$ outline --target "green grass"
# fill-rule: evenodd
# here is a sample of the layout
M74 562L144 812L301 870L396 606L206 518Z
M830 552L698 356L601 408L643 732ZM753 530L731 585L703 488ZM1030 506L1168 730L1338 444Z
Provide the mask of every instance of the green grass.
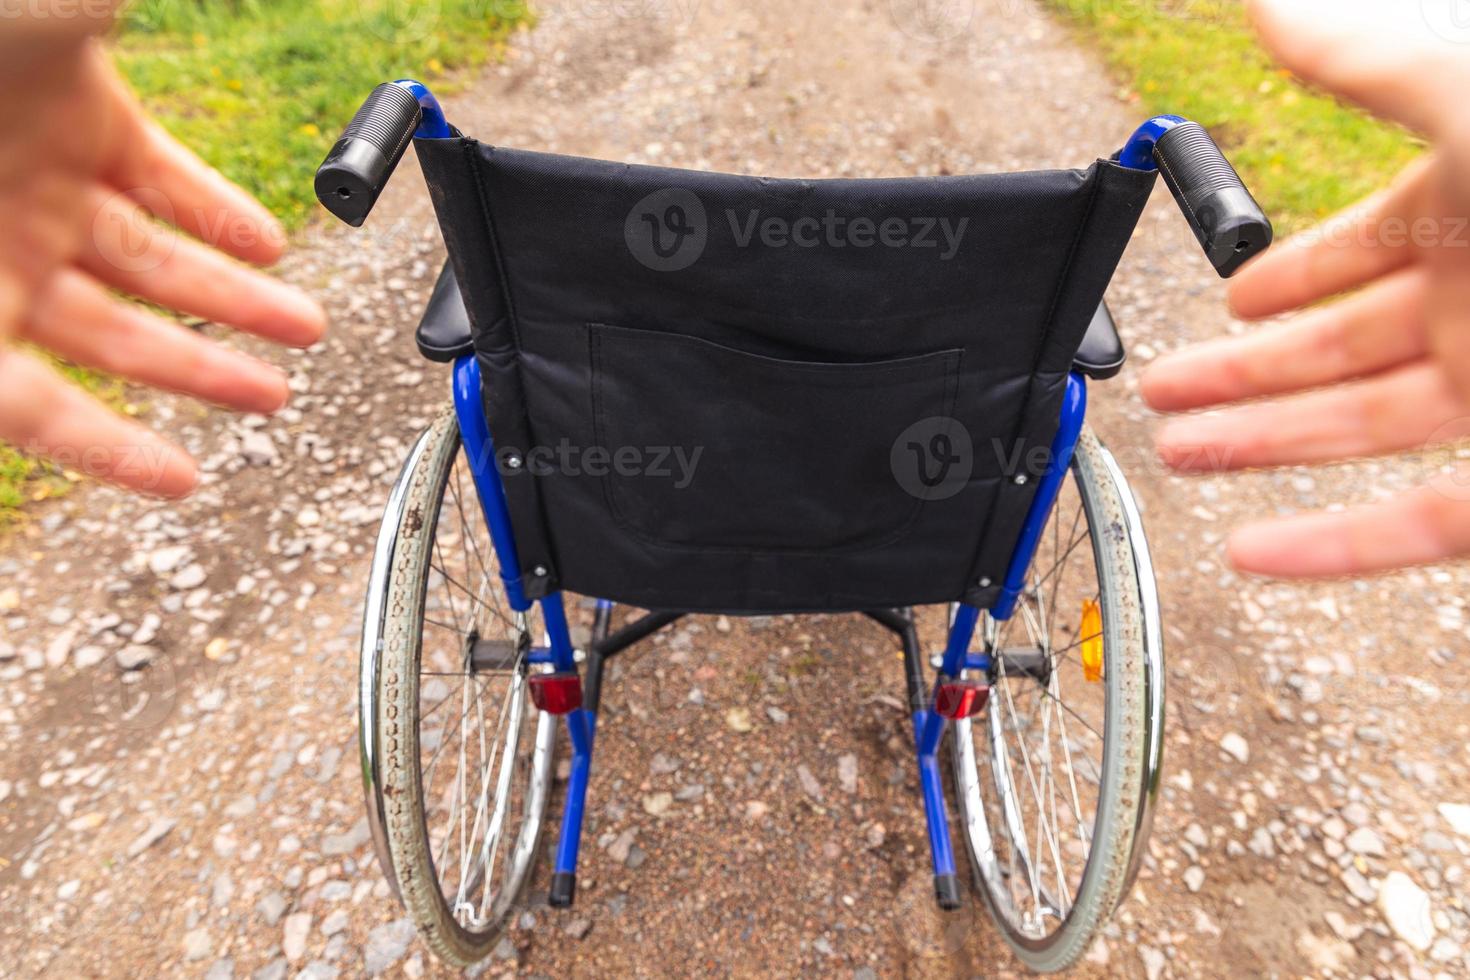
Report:
M437 0L418 4L397 0L138 0L126 8L113 45L116 61L143 100L164 126L226 175L254 193L292 229L300 228L318 212L311 189L314 170L364 97L379 82L405 76L422 78L441 93L453 91L457 72L498 57L510 32L529 19L524 0ZM0 445L0 525L14 520L25 503L63 492L76 478ZM137 412L119 383L67 366L68 375L122 411Z
M444 92L452 88L451 72L483 63L498 54L509 32L528 18L523 0L437 0L431 4L380 0L142 0L131 7L119 33L116 55L119 65L147 105L175 135L256 195L293 229L316 213L311 175L361 101L376 84L399 77L418 77Z
M1174 112L1208 127L1281 232L1296 231L1356 200L1382 184L1420 150L1420 144L1403 129L1379 121L1304 86L1273 64L1249 28L1241 0L1045 0L1050 6L1071 18L1137 96L1144 114Z

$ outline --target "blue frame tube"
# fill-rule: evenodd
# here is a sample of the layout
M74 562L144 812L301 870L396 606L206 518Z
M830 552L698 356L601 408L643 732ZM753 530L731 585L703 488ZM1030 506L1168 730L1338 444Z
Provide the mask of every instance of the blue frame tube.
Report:
M531 604L524 593L519 560L503 486L496 464L495 449L484 414L480 368L473 354L456 359L453 372L453 394L461 437L499 564L508 602L516 612L526 612Z
M1176 115L1158 115L1148 120L1137 129L1120 151L1118 161L1120 165L1132 169L1150 171L1157 169L1153 154L1156 142L1166 132L1188 120Z
M1027 576L1042 534L1070 465L1085 417L1086 405L1086 382L1081 374L1074 372L1068 376L1058 429L1051 445L1048 465L1026 517L1006 574L1001 592L989 611L996 620L1007 620L1013 615L1018 597L1024 589Z
M506 497L484 411L480 368L474 355L465 355L455 362L453 374L453 395L461 436L499 564L509 603L518 613L529 610L531 603L524 594L518 557ZM566 714L566 724L573 751L569 781L554 866L558 873L575 874L584 817L596 723L595 713L583 707ZM577 667L562 595L556 591L539 600L549 646L531 653L534 661L548 663L556 673L577 673Z
M451 138L453 134L438 100L423 83L412 79L400 79L392 83L411 93L418 102L422 113L420 123L415 132L415 138L435 139Z

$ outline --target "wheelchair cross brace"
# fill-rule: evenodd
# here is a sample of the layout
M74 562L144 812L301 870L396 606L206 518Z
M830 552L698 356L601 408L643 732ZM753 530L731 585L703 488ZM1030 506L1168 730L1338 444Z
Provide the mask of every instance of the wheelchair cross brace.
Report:
M1036 546L1068 470L1086 411L1086 382L1079 372L1070 373L1050 460L1024 522L998 598L989 610L957 604L933 684L926 683L924 659L910 609L867 610L863 613L897 635L903 648L907 688L938 903L948 910L960 905L960 889L949 831L938 753L947 721L967 716L984 702L985 686L965 679L967 674L989 675L992 657L1010 657L1010 652L970 650L981 615L1008 620L1024 590ZM1204 128L1175 116L1157 116L1143 124L1114 158L1121 167L1160 171L1212 265L1225 278L1271 243L1272 227ZM530 650L528 662L549 667L559 687L553 711L564 715L573 753L550 894L552 906L572 905L605 660L681 617L679 612L653 611L609 634L613 604L598 600L593 638L585 655L585 675L580 672L560 592L539 599L546 631L545 645ZM456 135L432 93L419 82L405 80L379 86L362 106L316 174L316 192L323 206L350 225L359 226L366 219L413 136L438 140ZM454 361L453 391L460 432L499 564L507 601L518 614L530 610L506 499L485 414L479 365L472 353ZM485 657L504 656L487 647Z

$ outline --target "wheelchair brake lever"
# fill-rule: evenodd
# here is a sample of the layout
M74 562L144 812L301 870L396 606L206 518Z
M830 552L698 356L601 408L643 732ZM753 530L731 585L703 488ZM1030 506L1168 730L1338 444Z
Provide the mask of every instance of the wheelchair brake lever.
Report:
M317 198L326 209L350 226L360 227L374 206L424 118L425 110L415 92L404 83L384 83L377 86L361 106L317 171L314 185Z
M1274 238L1271 223L1207 131L1196 122L1181 122L1159 135L1153 147L1153 158L1206 255L1221 277L1229 278L1249 259L1267 249Z

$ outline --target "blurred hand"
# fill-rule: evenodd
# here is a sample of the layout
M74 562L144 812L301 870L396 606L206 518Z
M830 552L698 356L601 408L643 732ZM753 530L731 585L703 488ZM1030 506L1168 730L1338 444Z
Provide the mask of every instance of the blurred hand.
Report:
M1421 4L1388 4L1372 0L1250 0L1250 12L1268 48L1296 75L1426 135L1434 146L1386 188L1348 211L1268 252L1229 283L1229 301L1239 317L1254 319L1295 311L1289 319L1244 336L1201 344L1156 361L1142 374L1142 397L1160 411L1176 411L1218 406L1269 396L1269 400L1167 422L1157 437L1164 462L1184 471L1307 464L1424 448L1470 435L1470 116L1470 47L1437 37L1420 15ZM1336 576L1370 572L1470 554L1470 469L1389 501L1343 511L1314 513L1252 524L1235 531L1229 542L1230 560L1240 570L1276 576ZM1307 309L1311 304L1350 291L1350 296Z
M280 343L306 347L321 337L324 314L307 296L229 258L265 265L278 259L286 237L280 226L259 204L180 145L148 118L109 63L95 35L111 18L47 17L32 4L0 34L0 251L0 438L23 450L52 457L67 467L150 493L180 497L196 486L197 470L189 457L148 430L111 412L12 342L21 339L78 364L243 411L272 412L288 399L285 375L275 367L212 343L191 330L112 294L116 291L206 320L225 323Z

